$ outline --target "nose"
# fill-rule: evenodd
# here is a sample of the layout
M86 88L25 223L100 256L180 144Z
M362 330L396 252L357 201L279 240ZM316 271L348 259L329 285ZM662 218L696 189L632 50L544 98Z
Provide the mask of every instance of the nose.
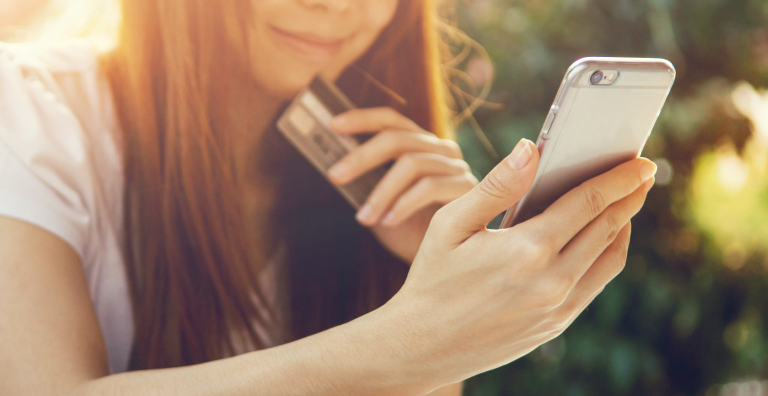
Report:
M306 7L314 9L323 9L331 11L345 11L350 8L352 0L299 0L300 3Z

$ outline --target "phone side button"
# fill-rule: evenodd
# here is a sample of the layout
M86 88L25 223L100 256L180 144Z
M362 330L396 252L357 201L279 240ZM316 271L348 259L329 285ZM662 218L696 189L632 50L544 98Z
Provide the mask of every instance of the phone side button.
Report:
M541 134L540 134L543 139L548 139L549 137L549 132L553 124L556 117L556 116L555 112L551 111L550 111L544 123Z

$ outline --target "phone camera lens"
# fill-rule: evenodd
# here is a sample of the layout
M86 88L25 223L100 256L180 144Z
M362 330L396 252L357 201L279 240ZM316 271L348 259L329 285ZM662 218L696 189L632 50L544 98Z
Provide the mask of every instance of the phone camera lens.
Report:
M590 79L590 80L593 85L597 85L598 84L603 80L604 74L602 71L595 71L597 72L593 73Z

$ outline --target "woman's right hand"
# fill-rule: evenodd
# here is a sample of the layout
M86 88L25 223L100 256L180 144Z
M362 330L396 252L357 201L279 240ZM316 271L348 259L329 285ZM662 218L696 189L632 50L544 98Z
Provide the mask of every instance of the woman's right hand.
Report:
M630 235L630 219L639 211L652 184L656 166L647 159L632 160L575 188L557 201L542 214L512 228L501 230L486 230L486 224L521 198L531 186L538 166L538 152L532 142L523 140L508 158L499 165L472 191L441 209L434 217L403 288L380 311L387 319L387 326L409 373L417 383L428 379L424 393L443 385L457 382L515 360L562 333L586 307L624 267Z
M240 395L257 393L275 395L421 395L517 359L562 332L624 265L629 237L629 219L641 208L656 166L644 159L632 160L566 194L541 215L515 227L498 231L485 230L486 223L515 202L530 188L539 162L533 143L526 141L472 191L436 212L402 289L383 307L346 324L280 346L202 364L173 369L133 371L110 376L106 350L78 255L64 240L36 226L0 215L0 354L0 394L70 395L135 394L177 395Z

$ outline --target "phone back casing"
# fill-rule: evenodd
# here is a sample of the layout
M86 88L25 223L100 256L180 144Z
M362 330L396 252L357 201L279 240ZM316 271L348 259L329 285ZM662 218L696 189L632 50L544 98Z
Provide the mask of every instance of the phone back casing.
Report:
M501 228L506 228L523 222L541 213L561 196L586 181L640 155L670 91L675 79L676 71L671 63L662 59L630 58L583 58L572 65L567 72L539 136L537 145L541 159L534 183L529 191L518 204L510 208L502 221ZM611 85L591 85L590 80L591 75L598 70L618 71L618 79Z

